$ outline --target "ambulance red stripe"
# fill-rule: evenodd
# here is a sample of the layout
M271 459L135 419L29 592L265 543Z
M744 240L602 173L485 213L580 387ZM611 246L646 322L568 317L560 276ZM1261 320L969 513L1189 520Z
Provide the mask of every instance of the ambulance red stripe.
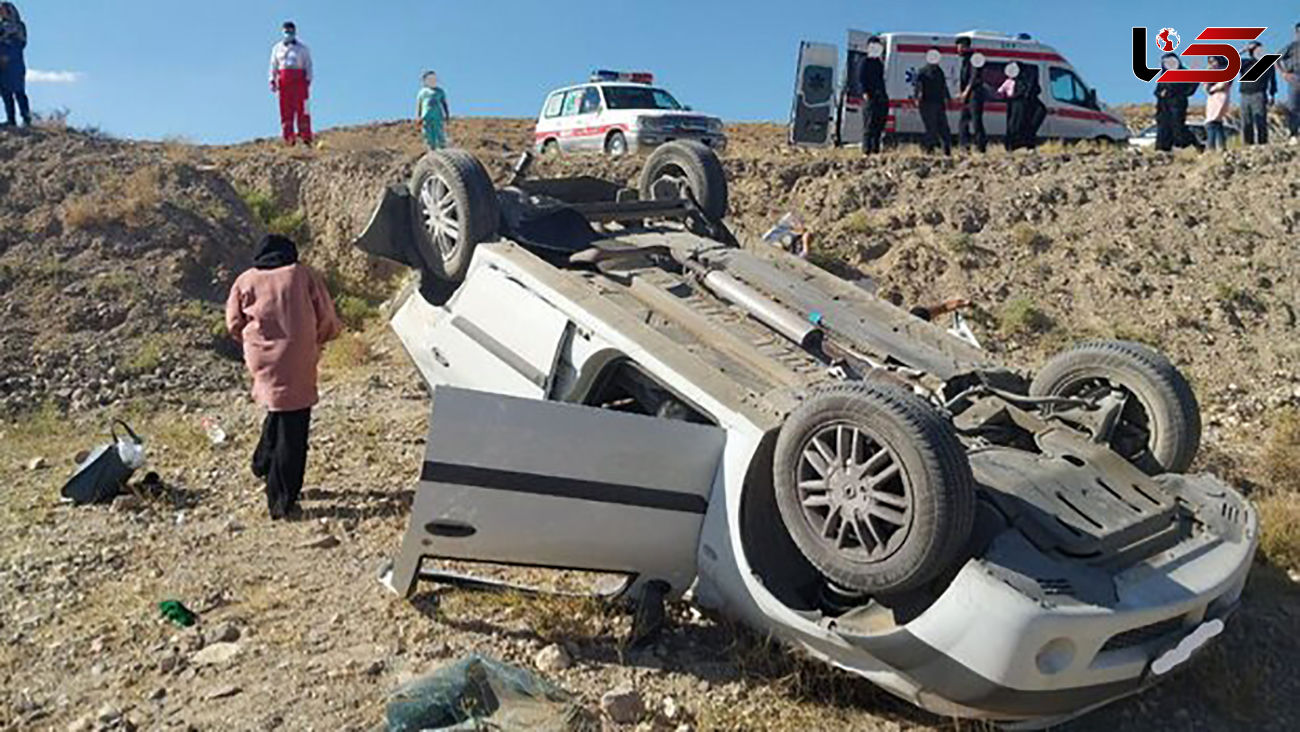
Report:
M1059 61L1064 62L1064 58L1055 53L1034 51L1026 51L1010 49L998 49L982 47L977 47L972 50L980 53L989 58L1001 58L1052 61ZM937 48L942 53L957 54L957 46L937 46L929 44L898 44L895 51L906 53L925 53L931 48Z
M586 137L603 135L612 130L628 131L629 127L625 124L619 123L608 125L582 128L555 130L543 132L539 131L535 132L535 139L556 138Z

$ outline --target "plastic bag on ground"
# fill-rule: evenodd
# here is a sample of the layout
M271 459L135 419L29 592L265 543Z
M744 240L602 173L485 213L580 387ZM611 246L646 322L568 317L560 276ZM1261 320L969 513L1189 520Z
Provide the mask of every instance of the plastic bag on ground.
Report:
M387 732L418 732L422 730L475 730L496 729L554 731L582 730L586 727L581 709L576 707L568 693L526 670L475 654L401 686L389 695L385 715Z

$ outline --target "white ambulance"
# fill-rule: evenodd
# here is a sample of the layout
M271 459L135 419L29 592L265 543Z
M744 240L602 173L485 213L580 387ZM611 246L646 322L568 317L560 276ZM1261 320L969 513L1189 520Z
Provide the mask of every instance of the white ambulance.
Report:
M971 38L972 51L982 54L986 61L980 72L985 89L984 126L990 138L1002 137L1006 129L1006 106L996 92L1006 78L1002 72L1008 63L1015 60L1022 72L1038 79L1048 114L1039 132L1040 138L1087 139L1122 142L1131 134L1120 116L1099 101L1095 88L1089 87L1067 59L1051 47L1027 36L976 30L956 34L874 33L850 30L842 73L838 48L830 43L801 42L789 138L796 145L860 144L863 130L861 65L866 57L866 41L876 35L884 44L886 57L885 80L890 99L885 132L899 139L915 138L924 132L913 94L913 80L924 64L927 50L938 47L952 100L948 104L949 127L956 136L961 107L959 99L960 63L955 42L961 37Z
M652 74L641 72L633 73L599 70L592 73L589 83L556 89L548 95L538 119L535 131L535 148L540 153L576 152L601 152L614 156L651 149L669 141L690 139L699 141L716 150L724 149L727 141L722 121L718 118L692 112L690 107L683 105L667 90L654 86Z

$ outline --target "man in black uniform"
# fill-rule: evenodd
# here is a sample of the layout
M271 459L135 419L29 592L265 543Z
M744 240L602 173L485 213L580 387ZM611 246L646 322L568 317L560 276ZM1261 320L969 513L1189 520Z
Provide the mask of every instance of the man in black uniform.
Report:
M941 144L945 155L951 155L951 136L946 113L947 102L950 97L944 72L939 65L941 55L938 48L930 48L926 54L927 64L917 74L914 84L914 95L917 100L925 132L922 145L926 152L932 152L936 143Z
M1155 84L1157 133L1156 150L1169 151L1176 147L1201 146L1186 125L1186 116L1190 97L1198 91L1199 84L1192 82L1167 82ZM1166 69L1184 68L1180 58L1171 51L1162 55L1162 67Z
M867 41L866 56L861 64L860 71L863 93L863 140L862 147L864 154L878 153L881 149L881 139L885 127L889 101L884 78L884 45L879 37L873 36Z
M1271 66L1257 81L1238 83L1241 96L1241 111L1244 145L1268 144L1268 109L1272 99L1276 98L1277 86L1275 68ZM1262 44L1258 41L1252 41L1246 45L1241 70L1243 76L1256 64L1262 50Z
M974 65L970 37L959 37L957 41L957 50L961 59L960 82L960 97L963 103L959 124L959 139L963 150L969 151L971 142L971 127L973 122L974 132L974 140L977 150L982 153L986 151L987 138L983 121L983 112L986 90L981 78L980 68Z

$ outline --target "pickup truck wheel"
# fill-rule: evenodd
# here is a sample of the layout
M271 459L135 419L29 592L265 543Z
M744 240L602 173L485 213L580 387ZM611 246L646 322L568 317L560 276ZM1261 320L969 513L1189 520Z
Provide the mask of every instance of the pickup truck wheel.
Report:
M1050 359L1035 377L1030 387L1030 395L1098 398L1116 390L1124 397L1123 409L1110 432L1109 445L1111 449L1148 474L1183 473L1190 467L1199 449L1202 425L1198 403L1186 379L1165 356L1144 345L1125 341L1092 341L1082 343Z
M692 140L678 140L661 145L649 157L641 173L639 184L640 199L645 200L655 200L656 183L665 178L679 182L689 190L704 213L715 221L721 221L726 215L729 202L728 186L724 169L715 152L705 144Z
M945 420L922 400L900 387L877 382L838 385L814 394L788 418L777 439L774 458L774 482L778 507L787 531L808 561L836 586L873 595L903 592L926 585L959 561L972 533L975 511L974 477L962 446Z
M480 243L496 239L499 222L499 213L495 189L486 171L478 160L468 153L460 150L437 150L427 154L416 164L409 183L409 188L417 208L416 235L422 257L438 279L456 283L463 281L469 267L475 247Z

